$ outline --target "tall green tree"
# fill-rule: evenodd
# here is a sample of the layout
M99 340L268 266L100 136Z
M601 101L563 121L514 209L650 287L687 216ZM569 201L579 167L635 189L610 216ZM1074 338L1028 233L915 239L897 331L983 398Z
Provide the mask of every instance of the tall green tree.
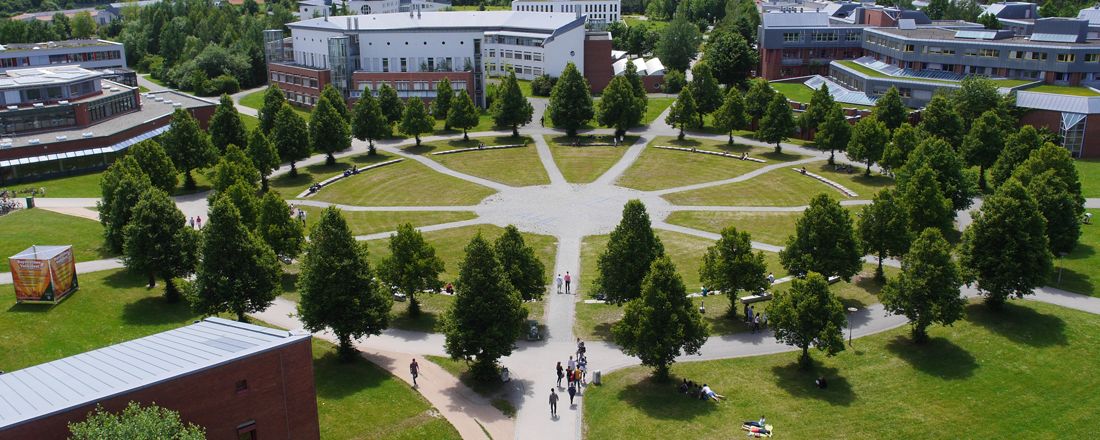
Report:
M351 131L353 136L360 141L368 141L371 154L375 154L374 140L383 138L391 134L392 127L383 112L378 100L370 92L364 92L353 108L352 115Z
M405 108L405 112L400 125L400 131L406 134L414 136L417 147L421 144L420 134L425 133L430 133L434 127L434 121L419 97L414 97L409 99Z
M763 252L753 252L750 233L742 231L738 231L733 225L721 230L721 238L705 252L699 271L700 281L710 289L725 293L730 300L729 317L735 316L738 298L737 291L755 292L769 288L770 284L765 275L767 269Z
M297 313L308 331L319 331L329 328L337 337L340 357L347 362L354 359L356 351L352 340L368 335L379 335L389 324L393 298L388 290L379 286L370 267L366 247L355 240L345 220L338 209L330 207L320 213L320 218L310 231L310 238L301 267L298 285L301 296Z
M449 78L445 78L436 84L436 96L431 105L432 114L436 119L444 121L444 130L450 130L450 126L448 122L448 114L452 106L454 94Z
M710 66L705 63L697 63L692 69L693 78L688 86L691 90L697 106L697 114L699 118L699 127L704 126L704 121L705 115L712 113L718 109L723 103L723 96L721 87L713 75Z
M1027 160L1023 161L1013 172L1013 177L1020 181L1022 185L1026 186L1030 185L1031 180L1048 171L1054 171L1056 176L1064 183L1067 189L1073 197L1076 205L1082 207L1078 214L1083 214L1084 199L1082 192L1080 179L1073 159L1070 155L1068 150L1048 142L1038 149L1030 153Z
M743 86L749 77L751 72L758 64L758 54L745 39L736 31L719 27L710 33L704 51L702 61L711 67L715 78L722 84L729 86Z
M978 17L977 22L983 25L985 29L993 30L997 30L1001 28L1001 24L995 15L990 13L984 13Z
M900 257L908 251L911 238L908 226L909 219L904 202L893 189L886 189L876 194L871 204L863 208L859 216L859 222L858 231L863 249L878 256L878 265L875 273L876 279L884 279L883 260L888 257Z
M76 13L71 22L72 30L72 37L76 39L85 39L93 37L95 34L97 26L95 21L87 10Z
M915 150L921 139L922 134L919 129L907 123L904 123L893 131L891 142L887 144L880 161L880 165L888 170L896 170L902 167L906 162L910 153Z
M986 112L997 109L1001 101L1001 97L996 84L989 78L979 75L967 75L960 83L960 88L951 95L955 106L956 112L962 120L964 133L968 132L973 124Z
M396 90L389 83L385 83L379 88L378 97L379 104L386 119L391 125L400 123L405 112L404 107L404 103L398 95Z
M642 100L647 100L647 92L644 84L635 66L632 62L627 62L625 65L623 74L621 76L627 79L636 97Z
M204 228L201 253L203 257L196 274L195 291L190 300L193 308L200 313L211 315L222 313L234 313L239 321L246 322L246 314L263 311L274 301L280 287L281 270L275 252L246 225L237 209L229 198L221 197L214 204L210 212L208 225Z
M955 211L950 200L946 198L940 184L937 180L937 173L928 165L924 165L909 178L912 183L898 189L907 218L910 231L922 231L928 228L936 228L946 235L948 231L953 230Z
M468 130L477 126L480 122L480 115L472 100L465 89L460 89L452 100L452 104L447 116L447 124L449 127L462 129L464 140L469 141Z
M830 152L828 163L831 165L835 163L835 151L839 150L844 151L850 142L852 129L839 105L834 103L831 109L827 112L814 137L814 144L816 148Z
M347 119L337 110L337 106L343 105L343 99L335 103L328 97L323 95L310 115L309 126L309 138L312 150L326 154L326 165L333 166L336 162L334 153L345 150L351 147L351 139Z
M421 312L419 301L415 295L425 290L438 290L442 285L438 275L444 271L444 262L436 255L434 247L424 239L421 233L407 223L398 226L396 233L390 236L389 243L390 255L383 259L379 265L379 276L387 285L392 286L409 298L408 314L413 317L419 316Z
M520 295L510 283L491 246L479 233L470 242L465 249L465 257L459 268L459 274L455 284L455 298L444 319L446 340L444 349L454 359L475 360L471 370L474 376L484 381L495 378L497 369L497 360L512 353L516 341L523 333L527 311L522 305Z
M1033 125L1024 125L1016 132L1006 135L1004 146L990 170L990 181L995 188L1010 178L1017 166L1027 160L1031 152L1043 146L1045 139Z
M965 268L964 279L968 283L976 281L979 291L986 296L985 303L993 308L1000 308L1009 296L1022 297L1033 293L1033 289L1048 281L1053 270L1052 263L1053 259L1046 234L1046 222L1035 200L1018 181L1011 179L997 189L993 196L986 199L970 225L964 233L960 248L960 264Z
M597 264L599 275L594 285L601 293L605 294L608 302L614 304L622 304L639 296L642 282L653 261L665 254L663 245L652 229L650 219L643 203L639 200L629 200L624 207L621 221L611 233L607 247L598 257Z
M571 137L576 136L577 130L593 119L594 115L594 109L588 82L581 74L574 64L570 62L566 66L552 90L547 111L547 115L556 127L567 129L567 135Z
M328 100L333 107L343 120L345 124L350 123L351 113L347 104L347 101L339 90L338 90L331 84L327 84L322 90L321 97L319 98Z
M258 112L259 126L266 135L271 136L273 132L275 125L276 116L287 102L285 96L281 90L277 85L270 85L264 92L262 105Z
M143 407L139 404L131 401L121 413L115 414L107 411L97 404L96 409L83 421L69 423L68 428L71 433L70 440L127 439L134 440L206 440L205 429L192 423L183 424L178 412L153 405Z
M113 163L104 173L100 181L102 197L97 206L101 223L104 227L104 239L106 247L113 253L122 253L125 240L124 228L131 218L133 209L142 194L152 187L149 177L144 173L140 165L133 156L124 156Z
M667 380L670 366L680 354L697 354L709 335L709 327L688 297L682 280L668 256L662 256L652 262L642 283L640 297L627 302L623 318L612 327L612 334L615 342L625 354L639 357L643 365L653 368L657 380Z
M146 275L149 281L149 287L154 287L158 277L165 280L165 297L170 303L180 300L180 293L172 279L185 276L194 271L197 260L197 232L186 225L186 219L165 191L150 187L140 197L132 212L132 217L123 230L125 235L123 262L130 271Z
M760 126L757 132L757 137L762 141L775 144L775 152L780 153L782 149L781 142L787 139L797 126L794 117L787 99L782 93L776 93L768 104L766 112L760 121Z
M243 123L231 98L226 94L222 94L219 104L210 120L209 127L209 131L212 143L220 152L224 152L227 146L231 144L241 146L246 145L246 130Z
M676 70L684 71L690 68L690 62L695 56L701 40L701 34L698 27L688 19L687 13L679 10L663 31L654 51L655 55L662 61L664 65Z
M838 106L829 93L828 88L824 83L820 88L815 90L812 94L810 101L805 110L800 117L798 121L803 129L808 133L820 130L821 126L827 119L829 112L833 111L834 107Z
M885 124L887 128L891 133L908 120L908 112L896 87L892 86L875 102L874 113L875 118Z
M986 187L985 170L994 165L998 156L1004 147L1004 134L1001 129L1002 123L995 109L981 114L977 121L973 122L969 131L964 137L961 150L963 158L969 166L979 166L979 187L984 191Z
M630 128L638 125L646 113L646 98L639 99L635 93L629 79L624 76L615 76L604 90L597 111L597 122L601 125L615 128L615 136L622 136Z
M262 190L267 192L269 184L269 177L279 166L281 162L278 151L275 146L268 138L258 126L251 133L248 140L248 154L256 168L260 176Z
M944 140L950 145L958 145L965 133L964 123L949 98L944 93L936 93L922 111L919 127L926 133Z
M827 276L838 276L847 281L855 274L859 272L862 265L862 256L851 218L847 210L826 194L819 194L813 198L801 217L797 220L795 234L788 238L786 247L779 253L781 263L790 273L799 274L814 272Z
M512 127L513 137L519 137L518 126L530 123L533 115L533 107L522 94L513 71L501 81L497 94L491 105L490 112L496 125L500 127Z
M260 174L247 154L235 145L230 144L223 155L214 167L211 177L212 189L216 191L224 191L234 184L242 183L255 189L257 182L260 178Z
M714 119L714 126L729 133L728 144L733 146L734 142L733 131L749 129L749 120L748 115L745 109L746 105L740 91L735 87L728 87L725 98L722 105L715 114Z
M750 81L749 87L745 95L746 111L754 122L761 120L764 116L772 99L777 93L764 78L755 78Z
M692 92L690 88L685 88L678 96L671 106L669 112L664 121L675 128L679 124L679 130L678 139L683 140L685 136L684 131L686 124L692 122L697 109L695 101Z
M140 142L129 148L129 155L133 156L140 168L149 178L153 186L170 194L174 192L178 183L177 173L170 158L165 150L156 140L150 139Z
M890 313L906 316L910 322L913 340L919 344L928 340L927 328L934 323L949 325L962 318L966 301L960 294L962 279L959 269L952 256L952 247L937 229L930 228L923 231L913 243L911 249L902 261L902 271L896 278L889 280L880 293L883 304Z
M256 225L256 234L262 240L279 256L283 256L294 259L300 254L305 242L303 225L293 217L292 210L277 192L268 192L261 199L259 203Z
M536 257L533 249L525 243L523 236L514 225L508 225L503 233L494 243L493 250L508 280L518 292L523 300L537 300L541 299L546 290L545 267Z
M277 114L271 137L281 159L290 163L291 167L289 176L293 177L297 176L296 162L307 158L311 152L311 144L309 140L309 130L305 120L292 109L289 104L285 104Z
M897 185L900 191L904 192L912 175L918 170L926 165L935 172L935 177L945 197L951 201L954 210L960 210L968 208L972 203L972 198L977 193L975 176L968 175L964 170L964 164L957 152L943 139L933 137L924 139L910 155L905 165L897 173Z
M851 137L847 149L847 156L853 160L866 162L865 176L871 176L871 165L880 160L885 149L890 140L890 131L882 121L878 121L875 116L869 116L861 119L852 130Z
M1031 179L1027 188L1028 192L1035 198L1041 212L1046 220L1046 233L1052 254L1057 255L1067 253L1073 250L1076 246L1081 233L1081 206L1077 202L1055 170L1049 170Z
M196 169L200 169L209 165L217 158L217 153L210 141L209 137L200 127L198 122L187 110L177 109L173 114L169 131L162 136L165 149L171 158L177 170L182 170L185 175L185 188L192 190L196 188L196 184L191 172Z
M829 285L825 276L815 272L810 272L802 279L793 279L789 291L777 293L768 309L769 324L774 330L777 341L797 347L801 349L800 363L804 368L812 365L808 349L812 346L825 352L828 357L844 350L843 329L847 324L844 307L838 298L829 291Z

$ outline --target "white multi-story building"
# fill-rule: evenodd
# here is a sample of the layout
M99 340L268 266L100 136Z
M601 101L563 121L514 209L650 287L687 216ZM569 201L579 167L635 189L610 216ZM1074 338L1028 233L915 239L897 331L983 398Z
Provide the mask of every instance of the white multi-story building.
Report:
M621 20L621 0L512 0L512 11L555 13L571 13L584 15L588 17L589 22L595 22L609 23Z
M592 33L585 30L585 17L572 13L550 13L490 11L486 12L416 12L315 18L288 24L292 36L284 39L280 30L265 31L271 83L280 85L293 103L312 106L325 84L332 84L349 98L358 98L363 91L376 91L384 84L390 84L403 97L434 98L436 83L447 77L455 88L466 88L477 104L484 104L483 78L502 75L513 69L518 78L531 79L544 74L558 77L570 61L587 75L591 71L610 77L610 40L606 32ZM607 51L589 66L586 50ZM594 88L607 82L592 80Z
M359 15L382 14L415 11L427 12L432 11L439 11L451 6L450 0L314 0L301 0L299 4L299 18L303 20L325 16L326 11L330 11L334 3L342 8L346 6L349 15Z

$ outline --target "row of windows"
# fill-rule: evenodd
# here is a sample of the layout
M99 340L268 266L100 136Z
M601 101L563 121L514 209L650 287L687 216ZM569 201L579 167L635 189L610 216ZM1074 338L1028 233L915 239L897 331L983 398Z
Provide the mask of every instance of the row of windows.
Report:
M501 49L500 54L501 58L531 61L542 61L542 53L525 52L508 50ZM496 58L496 49L488 49L488 58Z
M839 32L835 31L815 31L811 33L811 41L820 42L829 42L840 41L841 37ZM783 32L783 42L801 42L803 38L802 32ZM848 42L859 41L861 40L861 34L856 32L848 32L843 35L843 40Z
M50 64L61 64L85 62L111 60L121 59L121 51L117 50L111 50L109 51L83 52L81 53L66 54L50 55L49 60Z
M99 100L88 105L88 110L90 121L94 123L118 114L126 113L138 108L135 95L134 93L120 93L120 94L107 98Z
M2 133L8 135L48 129L53 129L76 126L75 112L74 107L58 107L46 113L40 112L34 112L27 114L29 112L16 113L10 116L0 116L0 129L2 129Z
M279 72L271 72L271 81L276 82L318 89L318 82L316 78L307 77Z
M11 57L9 58L0 58L0 67L7 68L25 66L30 66L29 57Z
M498 44L522 46L542 47L544 43L544 39L540 38L519 37L495 35L485 36L485 44Z
M435 91L440 81L433 81L421 80L415 81L401 80L395 81L379 80L377 81L357 81L357 89L364 90L376 91L381 89L383 85L389 85L399 92L411 90L420 91ZM466 89L467 83L461 80L451 82L452 90Z
M362 70L369 72L450 72L472 71L471 57L417 57L409 58L403 57L401 58L367 58L363 60L367 63Z
M868 34L867 42L876 45L903 52L916 52L914 44L903 44L896 41ZM1009 59L1044 61L1048 59L1049 53L1045 52L1013 50L1009 52ZM975 47L977 48L966 48L962 51L964 56L971 56L999 58L1001 54L1001 49ZM932 55L942 55L947 56L956 54L956 49L947 47L933 46L924 46L921 52ZM1057 62L1074 63L1077 58L1075 53L1055 53ZM1084 54L1084 61L1100 63L1100 53Z
M315 105L318 99L317 95L311 95L298 93L291 91L284 91L285 94L288 101L295 102L304 105L312 106Z
M509 71L514 71L516 75L533 76L542 76L544 72L543 68L541 67L518 65L514 65L507 63L503 63L499 65L494 63L487 63L486 68L487 72L492 76L502 75Z

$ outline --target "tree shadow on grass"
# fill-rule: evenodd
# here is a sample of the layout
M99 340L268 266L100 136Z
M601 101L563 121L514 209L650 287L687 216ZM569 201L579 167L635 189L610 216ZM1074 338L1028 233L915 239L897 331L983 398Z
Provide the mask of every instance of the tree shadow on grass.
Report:
M1095 291L1096 287L1087 273L1079 272L1075 270L1067 268L1055 269L1049 285L1057 288L1086 295L1092 295ZM1061 271L1061 275L1059 278L1059 271Z
M122 318L124 322L130 325L145 326L184 322L191 318L199 319L197 315L191 311L186 300L182 299L175 303L168 303L163 296L163 290L157 290L158 296L149 296L127 304L123 307Z
M351 362L341 362L335 350L333 350L314 360L314 376L316 393L319 397L331 399L339 399L353 394L363 390L377 387L390 378L390 374L358 355Z
M609 341L613 340L612 328L616 322L601 322L594 327L593 332L593 336L598 339Z
M825 401L832 405L850 406L856 397L847 379L839 375L837 369L821 365L819 361L813 359L811 368L804 369L796 362L772 368L777 386L795 398L811 398ZM815 384L815 379L822 376L826 378L828 385L827 389L819 389Z
M437 327L440 323L440 317L434 312L422 310L419 316L414 318L409 316L406 310L402 310L391 315L390 328L424 332L432 332L437 331Z
M618 392L618 400L625 403L630 407L640 410L648 416L656 419L686 421L700 417L721 409L721 406L730 404L730 402L715 402L711 400L701 400L695 397L679 393L677 388L683 379L675 377L666 382L658 382L651 376L647 376L637 382L626 386ZM726 391L727 395L733 391Z
M423 144L419 145L412 144L408 146L400 149L406 153L416 155L424 155L434 151L439 147L433 144L422 143Z
M760 154L759 156L765 159L777 162L786 162L798 160L803 158L803 156L782 152L777 153L773 150L765 153Z
M915 345L909 337L897 336L887 344L887 349L915 368L927 374L947 380L953 380L969 378L979 366L974 357L967 351L945 338L940 337L932 338L924 344Z
M365 154L359 154L345 159L357 165L369 165L383 162L395 159L395 157L380 151L377 151L375 155Z
M1026 344L1033 347L1045 347L1067 344L1065 321L1060 317L1050 314L1043 314L1031 308L1007 302L1000 310L994 310L983 304L972 304L967 307L966 312L967 320L1014 342Z

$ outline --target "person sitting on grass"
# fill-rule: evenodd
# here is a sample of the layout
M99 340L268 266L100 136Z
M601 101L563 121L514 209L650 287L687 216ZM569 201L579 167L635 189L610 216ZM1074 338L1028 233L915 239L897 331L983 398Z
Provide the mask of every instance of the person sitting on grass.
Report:
M825 377L824 376L820 376L819 378L815 380L815 385L820 389L826 389L827 387L827 382Z
M726 397L715 392L706 384L703 384L702 392L705 397L718 402L726 398Z
M678 388L678 392L682 394L686 394L689 390L689 386L688 382L686 378L684 378L682 382L679 386Z

